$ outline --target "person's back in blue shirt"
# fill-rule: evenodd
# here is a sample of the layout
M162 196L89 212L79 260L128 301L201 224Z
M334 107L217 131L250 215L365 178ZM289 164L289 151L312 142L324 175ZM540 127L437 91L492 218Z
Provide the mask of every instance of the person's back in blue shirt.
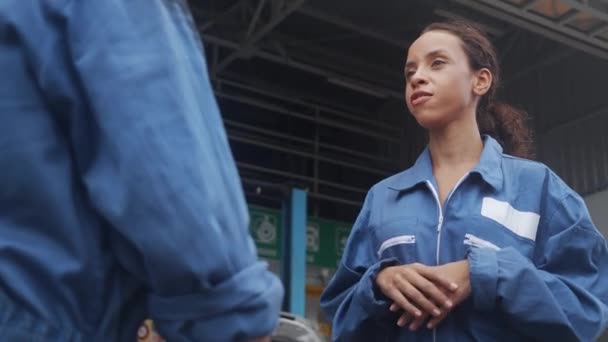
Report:
M280 282L256 258L255 248L247 231L248 215L239 179L208 79L203 50L183 0L78 0L34 1L10 0L0 3L0 305L0 341L134 341L138 325L147 317L153 318L161 334L169 341L232 341L268 335L277 323L282 293Z

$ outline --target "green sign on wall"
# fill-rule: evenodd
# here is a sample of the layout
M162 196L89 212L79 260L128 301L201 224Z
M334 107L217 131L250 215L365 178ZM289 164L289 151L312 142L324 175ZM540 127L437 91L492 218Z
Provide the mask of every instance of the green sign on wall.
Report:
M320 267L333 268L337 267L344 250L351 227L348 223L312 218L308 218L307 223L307 239L306 244L307 260L307 264ZM257 247L259 256L268 259L278 260L280 257L281 235L281 225L282 223L280 211L257 207L249 207L251 219L250 230Z
M281 216L280 211L257 207L249 207L250 219L250 231L257 247L258 255L260 257L277 260L280 258L281 234Z
M347 226L337 226L334 233L335 235L336 253L339 259L343 255L346 245L350 232L351 228Z
M308 264L321 267L336 268L343 253L345 243L351 228L345 223L320 219L309 218L307 224L307 260Z

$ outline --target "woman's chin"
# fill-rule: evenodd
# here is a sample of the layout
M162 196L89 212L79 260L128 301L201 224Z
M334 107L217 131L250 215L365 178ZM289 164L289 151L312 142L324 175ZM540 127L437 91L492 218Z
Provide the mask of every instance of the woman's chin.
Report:
M419 125L428 130L438 129L446 125L446 118L436 113L421 112L423 113L417 113L413 115Z

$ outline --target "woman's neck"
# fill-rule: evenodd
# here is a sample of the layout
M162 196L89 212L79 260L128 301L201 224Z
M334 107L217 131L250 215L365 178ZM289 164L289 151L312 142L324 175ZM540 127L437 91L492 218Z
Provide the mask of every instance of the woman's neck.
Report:
M478 163L483 149L483 143L476 122L464 122L453 122L442 129L438 130L432 130L429 132L430 136L429 146L434 170L447 168L452 169L463 169L461 168L471 169Z

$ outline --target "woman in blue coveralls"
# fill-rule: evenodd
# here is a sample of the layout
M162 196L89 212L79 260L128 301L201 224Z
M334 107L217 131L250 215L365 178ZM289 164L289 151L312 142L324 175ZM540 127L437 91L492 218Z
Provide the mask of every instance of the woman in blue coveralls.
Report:
M530 142L524 114L494 100L499 81L499 68L496 53L490 41L480 30L463 21L431 24L409 48L405 70L407 107L429 134L429 145L410 169L379 182L370 189L353 229L339 268L321 297L321 304L333 323L333 339L339 341L516 341L524 340L591 341L601 334L608 320L608 252L606 241L594 226L582 199L545 165L520 158L529 156Z

